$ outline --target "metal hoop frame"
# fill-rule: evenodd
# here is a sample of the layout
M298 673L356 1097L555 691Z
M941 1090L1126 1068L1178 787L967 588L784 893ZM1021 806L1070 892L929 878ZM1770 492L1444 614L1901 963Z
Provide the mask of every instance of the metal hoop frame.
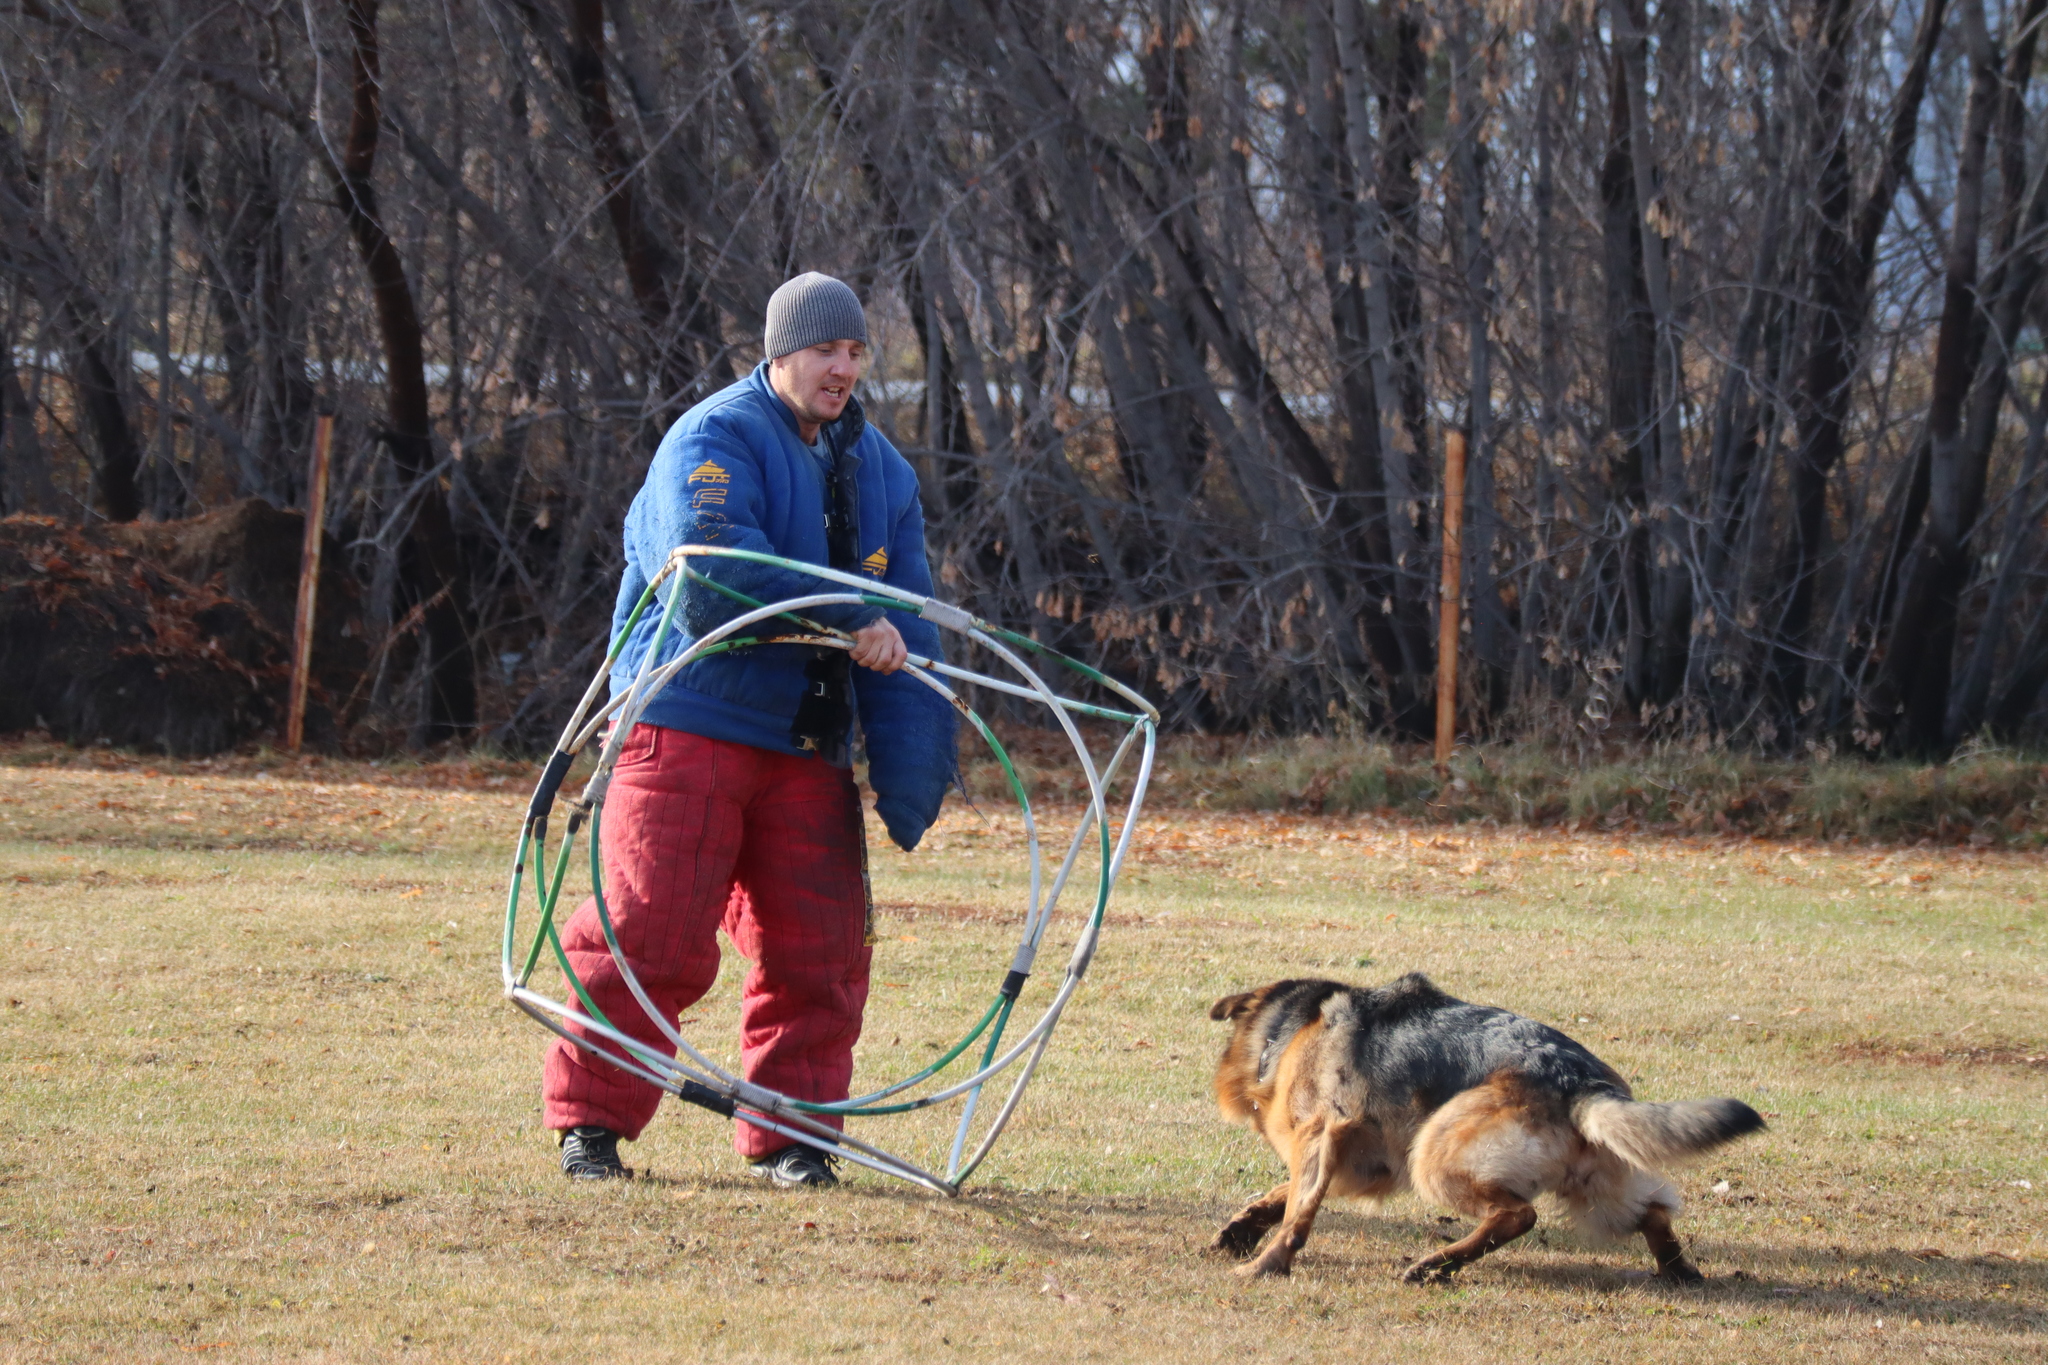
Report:
M983 1162L1010 1120L1099 944L1108 902L1135 830L1156 755L1158 711L1140 694L1086 664L948 604L833 569L740 549L688 544L673 551L647 587L577 706L541 776L522 825L509 882L501 955L504 994L514 1005L561 1038L687 1101L830 1152L849 1161L952 1197ZM827 1104L797 1100L727 1072L690 1044L652 1003L617 940L604 892L599 830L606 791L625 738L655 697L689 663L731 649L775 642L852 650L853 638L801 615L821 605L876 605L919 616L985 647L1017 675L1014 681L912 654L904 670L954 705L996 755L1023 813L1029 852L1029 902L1010 966L985 1013L953 1046L920 1072L862 1096ZM1088 804L1054 877L1045 881L1035 814L1016 768L994 732L945 679L1038 701L1049 708L1071 744L1089 786ZM587 820L591 884L601 926L617 967L635 1002L678 1053L669 1057L620 1031L591 1000L562 947L554 921L576 837ZM1092 830L1101 856L1094 901L1054 995L1029 1029L998 1057L998 1050L1057 905ZM943 1176L820 1121L913 1112L965 1097ZM692 558L732 558L793 570L817 578L825 590L767 605L716 583L689 566ZM739 602L747 610L692 642L672 662L658 663L690 584L704 585ZM596 703L625 644L664 584L669 587L654 637L631 687L601 706ZM573 761L610 720L613 724L580 796L570 801L568 826L548 872L548 819ZM1055 692L1021 655L1047 658L1129 703L1129 710L1077 700ZM983 1086L1022 1060L1005 1100L970 1155L965 1149ZM1100 769L1076 724L1076 716L1128 725L1107 765ZM552 999L529 984L544 946L552 949L578 1005ZM1112 833L1107 790L1135 747L1140 755L1128 800ZM925 1093L914 1093L984 1037L979 1069ZM530 857L539 919L521 956L517 918Z

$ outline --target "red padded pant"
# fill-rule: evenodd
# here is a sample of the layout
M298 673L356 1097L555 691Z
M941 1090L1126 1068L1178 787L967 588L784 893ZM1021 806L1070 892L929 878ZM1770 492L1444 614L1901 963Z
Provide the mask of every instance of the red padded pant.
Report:
M626 740L605 800L601 832L608 907L619 942L643 988L672 1024L714 984L721 959L715 933L721 928L753 966L744 981L741 1009L741 1059L747 1079L803 1100L845 1099L869 984L868 911L860 804L850 772L819 761L641 723ZM556 1040L543 1065L544 1125L554 1130L594 1124L635 1139L654 1115L662 1091L565 1041ZM562 929L563 948L591 997L614 1026L667 1056L674 1050L630 994L608 950L593 900L584 902ZM740 1122L734 1144L742 1155L755 1159L789 1144L787 1138Z

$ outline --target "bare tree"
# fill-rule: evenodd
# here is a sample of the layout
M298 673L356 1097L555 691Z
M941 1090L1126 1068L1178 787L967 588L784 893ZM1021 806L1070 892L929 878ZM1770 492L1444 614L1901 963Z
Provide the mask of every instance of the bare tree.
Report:
M11 105L0 113L1 508L78 516L172 516L245 495L295 502L314 403L338 405L343 439L330 521L368 595L374 671L350 720L377 735L536 743L604 647L622 513L666 424L754 360L766 294L798 269L839 272L865 294L879 347L863 400L919 468L944 592L1155 688L1184 726L1422 730L1430 700L1441 433L1464 427L1471 455L1469 716L1484 734L1558 735L1567 724L1718 743L1943 751L1982 730L2031 737L2048 675L2048 408L2042 396L2048 133L2032 78L2046 0L1553 1L1526 8L1356 0L918 0L894 6L711 0L461 0L422 10L358 0L291 20L248 3L111 10L26 0L0 17Z

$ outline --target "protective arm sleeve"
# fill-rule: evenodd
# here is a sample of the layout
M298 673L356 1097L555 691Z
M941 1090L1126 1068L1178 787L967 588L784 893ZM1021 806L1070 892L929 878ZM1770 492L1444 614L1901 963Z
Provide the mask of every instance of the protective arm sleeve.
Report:
M906 852L914 850L940 810L947 787L957 781L957 713L948 701L905 671L885 676L859 667L853 670L856 698L867 751L869 784L875 794L875 808L894 842ZM932 591L920 505L914 491L895 520L884 582L927 597ZM906 612L891 611L888 617L899 629L910 652L937 660L944 656L940 630L930 622Z

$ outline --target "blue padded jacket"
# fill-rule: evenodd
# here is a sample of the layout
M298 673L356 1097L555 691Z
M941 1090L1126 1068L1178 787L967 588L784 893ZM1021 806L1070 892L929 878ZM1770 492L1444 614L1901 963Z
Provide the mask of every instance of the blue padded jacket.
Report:
M614 639L671 549L689 543L736 547L821 565L829 563L826 469L800 438L795 416L772 389L764 363L745 378L694 406L667 431L624 521L625 568L613 620ZM946 788L955 775L956 714L950 704L906 672L885 676L857 666L851 669L855 708L865 742L877 810L897 845L912 850L937 814ZM648 707L642 719L656 725L786 753L807 752L790 735L813 648L765 644L718 654L687 666ZM860 573L920 595L932 592L915 471L889 441L867 423L856 399L822 433L839 472L842 506L853 522ZM764 604L837 588L800 572L733 559L706 557L691 561L697 572ZM747 609L708 586L691 584L663 652L663 663L681 653L693 639ZM661 612L650 604L621 653L611 677L615 696L631 685L652 641ZM887 612L913 654L942 657L939 630L914 614ZM810 618L851 633L885 614L879 607L834 605L806 609Z

